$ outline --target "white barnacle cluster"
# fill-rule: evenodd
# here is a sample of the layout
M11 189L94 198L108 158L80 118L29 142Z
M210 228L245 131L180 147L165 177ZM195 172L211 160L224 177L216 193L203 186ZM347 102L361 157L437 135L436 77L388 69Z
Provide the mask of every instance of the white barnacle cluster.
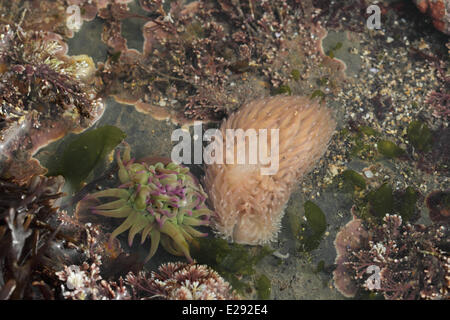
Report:
M214 271L208 271L206 266L198 266L205 270L205 278L194 281L188 279L184 281L174 290L170 292L169 299L180 300L221 300L226 299L232 287L227 282ZM183 273L182 277L188 277L189 269L183 269L182 273Z
M377 242L377 243L372 245L372 249L375 253L374 262L380 262L380 259L383 263L385 260L384 256L386 253L386 247L381 242Z
M55 273L61 282L62 280L61 289L62 294L65 299L74 300L125 300L130 298L128 291L122 284L121 281L118 286L115 282L108 282L101 277L100 272L100 268L101 262L100 257L96 257L96 261L90 265L86 262L79 266L75 265L65 266L63 270Z
M227 282L216 272L205 265L191 264L178 262L164 264L159 267L159 273L153 272L149 275L143 271L136 276L130 273L127 277L126 281L135 291L144 288L146 292L151 292L153 295L149 298L160 298L168 300L222 300L239 299L238 294L232 290L231 285Z
M63 270L56 273L59 279L65 283L61 285L62 293L65 299L85 300L90 294L89 281L89 277L87 272L76 265L69 266L65 266Z
M169 289L167 293L167 299L176 300L219 300L228 299L234 296L230 284L223 279L218 273L204 265L197 265L193 264L189 265L180 263L176 263L171 267L183 267L172 274L172 277L167 279L165 284Z

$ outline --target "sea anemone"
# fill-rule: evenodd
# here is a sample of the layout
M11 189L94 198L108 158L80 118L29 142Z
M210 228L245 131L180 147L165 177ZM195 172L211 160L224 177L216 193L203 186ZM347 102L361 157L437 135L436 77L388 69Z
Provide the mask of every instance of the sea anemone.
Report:
M168 161L155 163L151 158L145 159L137 163L130 159L130 148L127 144L122 160L118 151L117 160L119 167L118 175L121 185L117 188L108 189L92 194L89 198L116 198L119 199L91 208L93 213L109 217L126 218L124 222L112 232L110 239L114 239L118 235L129 229L128 242L131 247L135 235L142 231L141 244L149 236L151 240L150 252L145 261L152 257L156 251L160 242L167 251L175 255L185 255L187 259L191 261L188 242L190 242L196 237L206 236L206 234L198 231L192 227L209 225L209 217L212 213L205 205L206 195L200 185L187 168Z
M152 272L149 276L147 272L140 272L137 276L130 272L126 278L126 283L131 286L135 297L143 299L147 298L157 298L169 300L234 300L239 299L239 295L231 288L230 284L223 279L219 274L205 265L191 264L178 262L164 264L159 267L159 273Z
M212 164L207 167L205 181L207 190L216 212L213 217L213 226L219 235L234 242L245 244L263 244L276 239L284 209L292 191L299 179L312 168L325 151L335 128L335 123L329 110L317 101L298 96L278 96L270 98L265 98L251 102L229 117L220 127L223 138L227 129L241 129L245 131L253 128L256 132L260 129L279 129L278 157L279 163L278 171L272 175L261 175L262 161L255 165L249 163L248 156L244 164ZM267 140L272 144L276 142L271 135ZM236 154L240 151L230 150ZM249 154L248 150L244 151Z

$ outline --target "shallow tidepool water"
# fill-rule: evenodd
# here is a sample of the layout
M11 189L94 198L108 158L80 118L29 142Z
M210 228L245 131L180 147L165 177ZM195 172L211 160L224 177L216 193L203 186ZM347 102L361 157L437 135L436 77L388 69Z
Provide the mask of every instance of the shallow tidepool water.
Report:
M378 188L384 183L391 184L394 190L404 190L411 186L422 195L416 205L420 215L416 223L431 224L423 198L433 190L448 190L448 167L428 172L418 167L421 156L407 138L407 128L412 121L419 119L425 122L435 133L448 131L448 122L443 118L434 117L430 105L426 103L427 94L440 86L433 62L413 55L415 48L423 48L429 54L448 53L444 43L449 40L425 22L413 21L420 14L411 7L404 14L389 8L382 18L382 30L369 30L364 27L355 32L343 26L330 27L329 34L323 41L323 51L330 57L342 60L346 65L346 80L331 89L336 92L325 97L326 104L335 112L338 125L327 152L311 173L305 175L288 202L277 241L270 245L275 252L263 258L255 267L256 273L246 277L251 283L264 274L271 282L270 299L345 299L334 286L332 271L336 256L334 241L339 230L352 219L352 206L363 198L365 193ZM131 147L134 157L158 156L169 157L175 142L170 141L172 132L180 127L169 120L156 120L151 115L138 112L134 106L119 103L109 96L105 101L106 109L102 117L90 130L107 125L117 126L127 135L125 140ZM107 47L101 40L102 23L98 18L85 24L68 42L70 55L86 54L92 57L96 63L104 61L108 54ZM311 201L320 207L326 219L326 228L313 250L301 250L306 220L304 208L305 201ZM139 31L143 24L140 19L127 19L124 23L123 35L127 37L129 48L142 49L143 37ZM74 134L70 134L40 150L36 156L44 166L61 153ZM357 188L354 194L342 189L339 177L346 170L352 170L363 176L366 187L362 190ZM378 151L381 140L392 141L409 155L403 158L385 156ZM162 263L181 260L159 248L156 255L144 266L148 270L155 270ZM148 244L129 247L123 234L119 238L125 251L137 252L144 258L148 251ZM101 176L114 159L111 155L88 176L87 183ZM318 90L328 93L330 83L326 79L321 83L308 83L311 91ZM430 157L447 167L448 149L439 150L444 156ZM191 170L201 181L204 173L202 165L190 165ZM366 135L355 129L363 126L369 127L378 132L376 136ZM110 186L114 184L114 179L100 181L99 186ZM249 290L246 294L251 298L257 298L257 292ZM69 197L73 191L66 189Z

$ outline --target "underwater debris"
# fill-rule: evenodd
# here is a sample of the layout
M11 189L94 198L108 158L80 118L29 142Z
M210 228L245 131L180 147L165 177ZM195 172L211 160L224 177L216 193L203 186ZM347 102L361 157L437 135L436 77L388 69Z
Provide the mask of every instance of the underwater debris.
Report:
M361 219L354 219L341 229L336 238L335 243L337 254L336 262L337 267L333 274L336 288L346 297L354 297L360 290L367 290L383 294L385 299L449 299L450 260L447 249L448 229L443 225L436 224L429 226L405 223L399 215L386 215L383 219L383 224L379 225L368 224ZM374 271L376 279L372 282Z
M2 173L5 177L13 177L20 181L26 181L31 175L44 172L37 162L31 158L40 148L70 132L80 132L97 121L102 114L104 106L101 100L96 98L96 92L89 84L93 79L95 68L91 58L84 56L66 56L67 47L56 34L40 31L24 31L21 27L14 25L0 25L0 64L2 72L0 74L0 141Z
M245 244L263 244L276 239L280 228L280 222L283 215L283 210L293 189L300 178L312 168L325 151L335 128L335 123L329 110L315 101L305 97L291 96L277 96L251 102L229 117L221 126L222 137L226 136L225 130L238 128L243 130L252 129L279 129L279 165L278 171L271 175L262 175L260 171L263 166L261 162L256 164L249 164L249 159L245 159L245 164L213 164L206 167L205 184L215 211L213 218L213 227L220 236L233 242ZM237 152L245 154L248 152L244 144L242 150L232 150L235 156ZM291 116L286 118L286 112ZM277 143L271 140L271 144Z
M146 272L141 272L137 274L129 273L126 277L126 282L132 289L134 299L153 299L176 300L237 300L241 298L224 279L216 272L205 265L189 264L177 262L164 264L158 268L159 272L153 272L150 274Z
M193 228L199 226L208 226L211 212L205 205L206 195L195 177L190 173L188 168L173 163L168 159L146 158L136 162L130 158L130 148L127 144L122 159L117 151L117 162L119 166L118 175L121 185L117 188L103 190L87 196L84 200L80 202L81 208L87 206L92 213L108 217L121 218L126 218L124 222L111 233L111 241L118 235L129 229L128 244L132 245L135 234L142 233L141 244L149 237L151 241L151 247L146 262L154 255L160 243L170 253L176 255L184 255L188 260L192 261L189 250L189 243L198 237L207 236ZM101 198L116 198L117 200L98 205L88 206Z

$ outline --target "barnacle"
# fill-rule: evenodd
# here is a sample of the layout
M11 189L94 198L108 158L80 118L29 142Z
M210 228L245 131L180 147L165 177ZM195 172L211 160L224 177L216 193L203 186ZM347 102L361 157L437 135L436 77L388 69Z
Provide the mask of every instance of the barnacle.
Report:
M117 152L117 162L119 166L118 175L121 185L117 188L102 190L90 196L96 198L116 198L116 200L91 208L93 213L109 217L120 218L126 218L124 222L112 232L110 240L129 229L128 244L131 246L136 235L141 232L141 245L149 237L151 241L150 252L147 257L146 262L154 255L160 242L167 251L175 255L184 255L190 261L189 243L196 237L207 236L193 227L209 225L209 219L211 212L204 203L207 197L199 183L186 167L171 162L166 164L159 162L153 164L151 160L147 160L136 163L130 159L130 148L127 144L123 158Z

